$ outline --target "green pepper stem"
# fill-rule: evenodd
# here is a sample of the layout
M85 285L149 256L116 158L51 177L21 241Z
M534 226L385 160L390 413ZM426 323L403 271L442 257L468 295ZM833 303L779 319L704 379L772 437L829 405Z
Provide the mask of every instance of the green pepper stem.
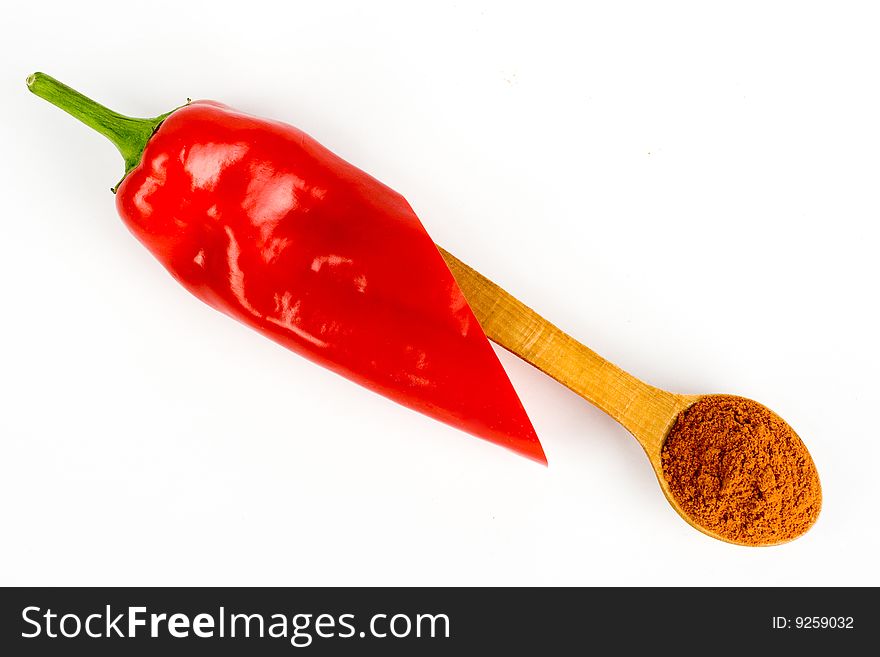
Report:
M117 113L98 103L48 75L38 72L27 77L27 86L31 92L60 108L106 137L114 144L125 159L125 176L140 163L145 147L153 134L170 112L154 118L133 118Z

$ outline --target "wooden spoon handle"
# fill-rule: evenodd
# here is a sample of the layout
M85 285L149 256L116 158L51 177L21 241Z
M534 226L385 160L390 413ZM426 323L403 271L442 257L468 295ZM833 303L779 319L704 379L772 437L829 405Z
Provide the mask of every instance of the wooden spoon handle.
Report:
M487 336L492 340L550 376L599 408L616 420L634 435L649 454L658 454L669 428L679 413L697 398L670 393L646 384L603 358L562 331L491 281L443 249L438 247Z

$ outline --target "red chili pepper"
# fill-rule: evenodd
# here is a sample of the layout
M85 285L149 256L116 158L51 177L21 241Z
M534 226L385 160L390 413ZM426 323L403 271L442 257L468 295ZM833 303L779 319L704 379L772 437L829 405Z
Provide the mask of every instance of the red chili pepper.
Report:
M30 90L107 136L126 158L126 175L116 190L117 209L128 227L178 281L200 299L298 353L408 407L546 464L543 451L529 420L498 359L439 252L404 197L337 156L293 126L247 115L214 101L196 101L155 119L134 119L116 114L46 75L38 73L27 79Z

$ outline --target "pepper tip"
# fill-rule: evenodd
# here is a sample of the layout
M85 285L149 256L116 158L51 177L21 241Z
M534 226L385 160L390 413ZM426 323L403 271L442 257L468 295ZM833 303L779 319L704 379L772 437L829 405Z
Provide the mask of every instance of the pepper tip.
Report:
M549 465L547 458L542 445L533 430L534 439L526 444L517 448L517 451L524 456L543 466L548 467Z
M549 467L549 463L543 448L539 447L539 452L532 456L533 460L539 464L545 467Z

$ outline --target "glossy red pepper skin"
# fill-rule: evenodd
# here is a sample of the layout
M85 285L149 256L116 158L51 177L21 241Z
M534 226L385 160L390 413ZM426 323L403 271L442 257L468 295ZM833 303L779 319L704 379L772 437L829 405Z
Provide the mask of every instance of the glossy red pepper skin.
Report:
M253 117L211 101L198 101L172 112L148 141L141 160L117 188L117 209L129 228L177 280L202 301L265 334L282 345L401 404L541 462L546 461L537 436L502 366L432 240L404 197L327 150L303 132L287 124Z

